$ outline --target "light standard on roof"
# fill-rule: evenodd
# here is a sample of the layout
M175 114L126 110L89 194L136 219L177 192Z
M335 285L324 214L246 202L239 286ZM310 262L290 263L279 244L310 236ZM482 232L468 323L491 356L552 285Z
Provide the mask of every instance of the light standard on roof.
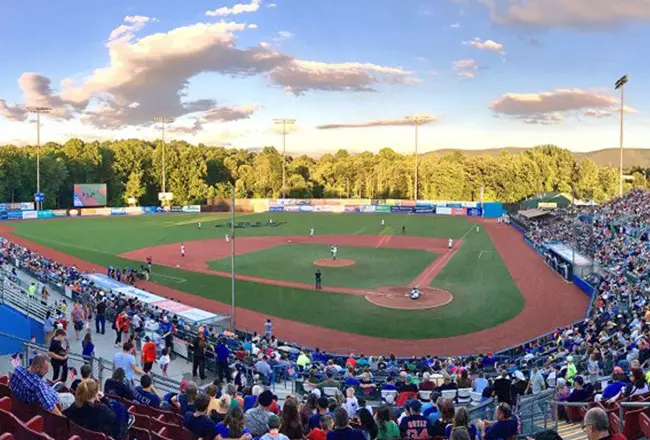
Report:
M405 118L412 123L415 127L415 167L414 190L414 199L417 203L418 197L418 157L419 129L419 125L429 122L432 118L425 116L409 116Z
M36 169L37 179L37 193L40 198L40 124L40 114L47 114L51 112L53 108L41 106L34 106L32 107L27 107L27 110L32 113L35 113L37 117L37 154L37 165ZM39 210L42 208L42 202L37 200L36 203L36 209Z
M286 198L286 170L285 166L286 158L285 159L286 151L286 142L287 126L295 125L296 119L289 119L279 118L274 120L274 124L282 126L283 144L282 153L282 199Z
M161 130L162 134L161 138L162 142L162 192L166 195L166 168L165 145L165 124L171 124L175 119L168 117L154 117L153 121L161 124Z
M623 152L624 130L624 92L625 86L628 81L628 75L624 75L616 81L615 86L615 90L620 89L621 93L620 102L620 153L619 176L619 196L622 197L623 193Z

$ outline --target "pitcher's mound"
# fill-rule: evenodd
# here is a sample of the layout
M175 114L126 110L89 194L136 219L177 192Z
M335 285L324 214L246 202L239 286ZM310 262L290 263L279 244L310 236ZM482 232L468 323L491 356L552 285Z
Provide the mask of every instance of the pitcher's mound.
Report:
M453 296L447 291L440 289L428 287L423 287L419 288L421 295L418 300L412 300L410 297L411 288L407 286L390 286L388 287L382 287L377 289L375 294L366 296L366 299L373 304L383 307L395 309L410 310L417 310L434 308L443 306L449 303L453 300Z
M313 264L317 266L328 267L348 267L356 264L356 261L352 259L338 258L334 260L330 258L325 258L321 259L313 260Z

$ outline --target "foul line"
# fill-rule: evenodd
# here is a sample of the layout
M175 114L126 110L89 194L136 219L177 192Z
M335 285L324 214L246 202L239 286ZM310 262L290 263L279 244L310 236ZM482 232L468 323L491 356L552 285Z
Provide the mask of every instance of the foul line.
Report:
M154 275L171 279L179 280L177 282L177 284L183 283L187 281L187 279L179 277L171 276L165 274L154 272L150 273L153 275Z

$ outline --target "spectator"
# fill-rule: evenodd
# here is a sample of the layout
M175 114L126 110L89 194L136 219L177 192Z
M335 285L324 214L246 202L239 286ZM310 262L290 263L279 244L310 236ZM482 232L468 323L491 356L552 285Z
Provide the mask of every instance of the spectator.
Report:
M160 408L161 403L161 399L160 395L152 384L152 379L149 375L145 374L140 377L140 386L136 387L133 393L133 400L143 405L154 408Z
M106 304L106 299L102 298L97 304L96 309L95 326L96 324L96 333L104 335L105 333L105 323L106 319L105 319L107 307Z
M421 413L422 403L416 399L408 401L405 407L407 416L400 421L400 433L402 438L411 439L430 437L434 436L432 426L428 418L424 417Z
M593 389L590 384L585 384L584 378L581 376L576 376L574 380L574 388L566 401L571 402L586 402L590 400L593 394Z
M118 348L122 343L122 336L124 333L128 333L129 329L129 321L128 316L125 311L119 313L114 322L114 329L116 334L115 343L115 347Z
M330 387L331 388L339 388L340 384L338 380L333 379L333 374L332 372L329 368L326 372L326 380L325 380L317 385L319 389L320 388Z
M333 420L331 415L325 414L320 417L319 423L319 427L312 429L306 437L309 440L326 440L328 433L332 430L333 426Z
M74 393L75 392L77 387L82 380L88 379L92 377L92 369L90 365L89 364L85 364L80 367L80 371L81 379L77 379L73 380L70 386L70 390Z
M507 439L516 435L518 430L518 422L512 418L512 413L510 405L506 403L500 403L497 409L497 420L494 422L490 422L483 420L479 420L477 424L481 432L481 438L484 440L488 440Z
M135 356L133 355L134 347L131 342L125 342L122 348L122 352L115 353L113 360L113 364L114 368L121 368L124 370L127 383L132 385L134 380L134 374L138 374L141 375L146 373L141 368L137 366Z
M474 392L480 393L482 394L484 390L488 387L489 384L487 378L486 380L485 375L483 371L479 371L478 378L474 379L472 388Z
M455 415L455 410L453 401L450 399L440 398L437 403L439 411L439 415L437 420L432 425L432 436L444 436L446 429L447 425L453 424L453 420Z
M195 409L194 413L189 413L185 414L183 423L184 427L191 431L195 438L201 438L205 440L216 440L220 433L215 424L206 414L210 399L206 394L202 394L197 397L195 403Z
M280 434L281 420L277 415L273 414L269 416L268 426L269 424L269 432L262 436L260 440L289 440L289 437L281 433Z
M317 401L317 408L316 413L312 415L309 419L308 424L308 428L309 430L317 428L320 426L320 420L322 416L328 413L329 404L329 400L325 397L320 397Z
M185 388L176 398L175 403L177 407L183 415L189 412L195 412L194 404L195 400L198 395L198 385L194 382L190 381Z
M93 358L95 354L94 349L95 347L92 341L92 338L90 333L86 333L82 342L82 355L86 361L92 361L92 356Z
M259 395L258 399L258 403L256 407L247 411L244 416L246 428L251 435L256 438L264 435L269 431L268 420L271 413L270 408L273 402L273 395L271 391L266 390Z
M335 428L326 435L326 440L365 440L363 433L359 430L351 428L349 425L349 421L348 412L342 408L337 408L334 414L334 420Z
M358 413L359 427L364 436L366 440L376 440L378 433L378 429L377 425L372 416L372 414L369 410L365 408L361 408Z
M288 398L285 402L282 410L281 419L280 433L286 435L290 440L301 439L303 436L303 428L299 414L297 400L293 398Z
M457 385L458 383L458 388L472 388L472 381L467 370L463 369L460 374L460 378L458 378Z
M51 379L55 382L59 380L64 383L66 382L68 374L68 366L67 362L68 356L65 344L66 332L62 329L55 330L55 332L48 349L48 355L51 359L53 374Z
M55 330L56 321L51 315L51 311L47 310L45 318L43 328L45 334L44 339L44 344L49 345Z
M80 334L79 332L83 331L85 324L85 311L81 304L76 301L73 306L73 310L71 312L71 316L74 328L77 341L81 340L80 339Z
M227 394L223 394L216 402L216 406L209 414L212 420L218 423L224 421L231 408L231 397Z
M630 378L631 382L626 387L624 393L625 397L629 397L633 396L642 395L648 393L648 386L643 371L639 369L633 369Z
M377 411L376 415L376 419L378 428L377 439L379 440L396 439L400 437L400 430L398 425L391 419L390 410L389 406L380 406Z
M116 368L113 372L112 377L106 380L104 386L104 393L113 395L129 400L133 400L133 395L132 391L130 387L126 382L125 376L125 372L123 368Z
M142 358L143 370L147 375L152 370L153 364L156 360L157 356L157 349L155 344L151 340L148 335L145 338L145 343L142 349Z
M355 396L355 388L349 387L346 391L346 399L344 405L343 403L343 407L348 413L348 417L352 418L356 417L359 406L358 400Z
M620 434L610 434L610 428L609 419L607 413L601 408L596 407L588 410L584 417L582 426L588 440L625 440L624 436Z
M451 424L446 426L445 433L445 437L450 438L453 431L460 428L467 430L469 437L469 439L473 440L477 439L477 430L475 426L470 424L469 414L466 408L462 407L456 411Z
M34 357L28 370L21 366L16 367L10 379L10 386L13 397L26 404L37 404L44 410L58 415L62 415L57 406L58 402L58 398L57 393L42 379L47 375L50 365L49 359L44 355L39 354Z
M453 428L450 433L449 439L452 440L471 440L473 439L467 429L462 427L457 427L459 428Z
M216 427L222 439L250 439L251 435L245 427L244 414L240 407L235 407L230 409L230 410L224 421L216 425Z
M201 380L205 380L205 352L208 347L208 343L206 339L205 332L205 327L199 326L197 333L197 335L194 339L191 345L193 352L193 359L192 376L195 377L197 376L197 369Z
M511 381L505 369L503 369L500 374L495 380L493 386L493 394L496 398L499 403L506 403L510 404L512 399Z
M255 369L261 376L264 382L268 384L272 383L273 377L273 371L271 367L268 362L268 358L265 354L260 360L255 363Z
M225 339L220 339L215 349L216 353L216 369L217 377L223 380L227 380L229 375L229 369L228 360L230 355L230 351L226 344Z
M72 422L83 428L96 432L100 432L115 439L122 439L121 428L114 411L110 406L100 400L99 392L97 382L93 379L86 379L78 385L76 392L75 404L65 410L64 415Z

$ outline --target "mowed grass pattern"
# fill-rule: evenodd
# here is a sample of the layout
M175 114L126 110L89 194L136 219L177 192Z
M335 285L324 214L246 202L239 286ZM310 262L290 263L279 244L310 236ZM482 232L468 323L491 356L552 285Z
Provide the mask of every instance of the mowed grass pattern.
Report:
M269 217L286 224L276 227L237 229L238 236L307 234L313 226L319 235L340 234L400 235L402 226L406 224L406 235L458 239L465 237L465 244L434 280L432 286L445 288L454 294L454 300L444 307L419 311L401 311L374 306L360 296L291 288L237 281L237 306L288 319L358 334L391 338L417 339L456 336L495 326L517 315L523 307L524 301L501 260L489 237L482 229L476 234L473 225L464 218L422 215L372 214L264 214L238 214L237 221L268 221ZM218 224L223 225L229 219L227 214L172 214L135 217L32 221L12 223L16 234L58 250L101 265L120 266L142 264L115 256L126 251L155 245L208 238L222 238L226 231L224 227L214 228ZM154 265L154 282L225 303L230 303L230 279ZM491 251L491 258L478 258L481 251ZM168 277L185 278L186 282L178 285L176 280ZM204 227L199 231L196 223L200 220ZM382 217L386 222L384 229L380 225Z
M338 246L337 258L355 259L356 264L352 266L335 268L314 266L313 260L330 257L330 247L322 244L286 244L274 248L257 251L237 256L236 265L238 274L249 275L263 278L313 284L315 269L321 269L323 286L349 287L363 289L371 289L384 286L406 285L415 279L436 257L435 253L419 250ZM226 272L231 270L231 262L229 257L208 263L210 269Z

